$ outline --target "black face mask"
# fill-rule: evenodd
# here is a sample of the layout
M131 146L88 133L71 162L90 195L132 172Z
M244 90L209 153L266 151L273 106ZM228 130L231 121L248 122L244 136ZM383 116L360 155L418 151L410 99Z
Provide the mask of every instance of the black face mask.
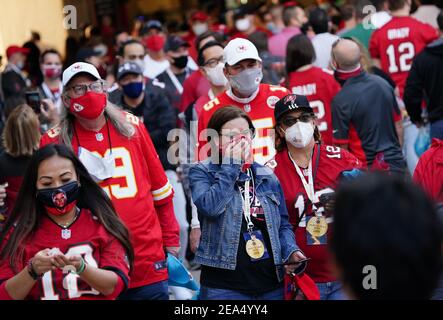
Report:
M173 58L173 65L179 69L183 69L187 66L188 60L188 56L186 55L182 55L184 56L178 56L180 57Z
M79 185L77 181L73 181L60 187L54 188L39 189L36 194L37 200L41 202L51 214L60 215L66 213L67 209L69 210L71 206L78 198L79 189Z

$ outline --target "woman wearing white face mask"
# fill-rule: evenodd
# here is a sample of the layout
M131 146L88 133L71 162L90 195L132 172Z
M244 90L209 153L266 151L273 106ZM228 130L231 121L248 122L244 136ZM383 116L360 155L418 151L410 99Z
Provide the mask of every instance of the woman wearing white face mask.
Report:
M360 161L348 152L337 147L322 144L314 112L305 96L290 94L278 101L274 112L276 124L276 148L278 152L274 159L268 162L268 166L274 169L274 172L279 179L283 188L290 221L294 228L297 242L302 250L310 260L306 272L316 283L320 291L320 298L324 300L343 299L340 284L334 276L330 267L330 259L327 248L328 243L332 234L331 230L333 219L331 209L333 203L331 199L338 181L343 177L353 176L359 173Z

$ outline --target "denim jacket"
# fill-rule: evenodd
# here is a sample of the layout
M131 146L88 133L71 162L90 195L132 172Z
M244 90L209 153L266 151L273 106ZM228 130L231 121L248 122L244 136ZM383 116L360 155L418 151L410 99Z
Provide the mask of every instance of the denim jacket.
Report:
M190 183L192 191L192 198L198 210L201 227L201 239L196 255L195 262L208 266L225 269L235 270L243 216L242 198L236 182L249 180L248 175L242 172L240 164L214 164L208 159L191 167L189 174ZM255 162L251 167L254 174L256 194L264 210L267 229L269 234L275 265L280 264L287 261L293 252L298 250L293 231L288 219L288 215L283 193L279 182L270 169ZM280 265L276 270L279 281L283 280L283 269Z

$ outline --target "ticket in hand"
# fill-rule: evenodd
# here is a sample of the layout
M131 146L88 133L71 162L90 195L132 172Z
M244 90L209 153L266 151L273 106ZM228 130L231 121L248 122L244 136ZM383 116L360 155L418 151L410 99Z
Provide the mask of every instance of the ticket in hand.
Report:
M48 255L52 257L53 256L57 255L58 254L63 254L60 250L59 248L53 248L49 250Z

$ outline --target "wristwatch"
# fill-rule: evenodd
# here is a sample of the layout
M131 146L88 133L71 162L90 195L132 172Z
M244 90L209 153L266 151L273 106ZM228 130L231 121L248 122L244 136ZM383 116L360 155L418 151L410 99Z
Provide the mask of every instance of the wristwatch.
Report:
M27 267L28 274L32 277L33 280L39 280L42 276L43 275L38 275L34 269L32 265L32 260L31 258L28 262Z

